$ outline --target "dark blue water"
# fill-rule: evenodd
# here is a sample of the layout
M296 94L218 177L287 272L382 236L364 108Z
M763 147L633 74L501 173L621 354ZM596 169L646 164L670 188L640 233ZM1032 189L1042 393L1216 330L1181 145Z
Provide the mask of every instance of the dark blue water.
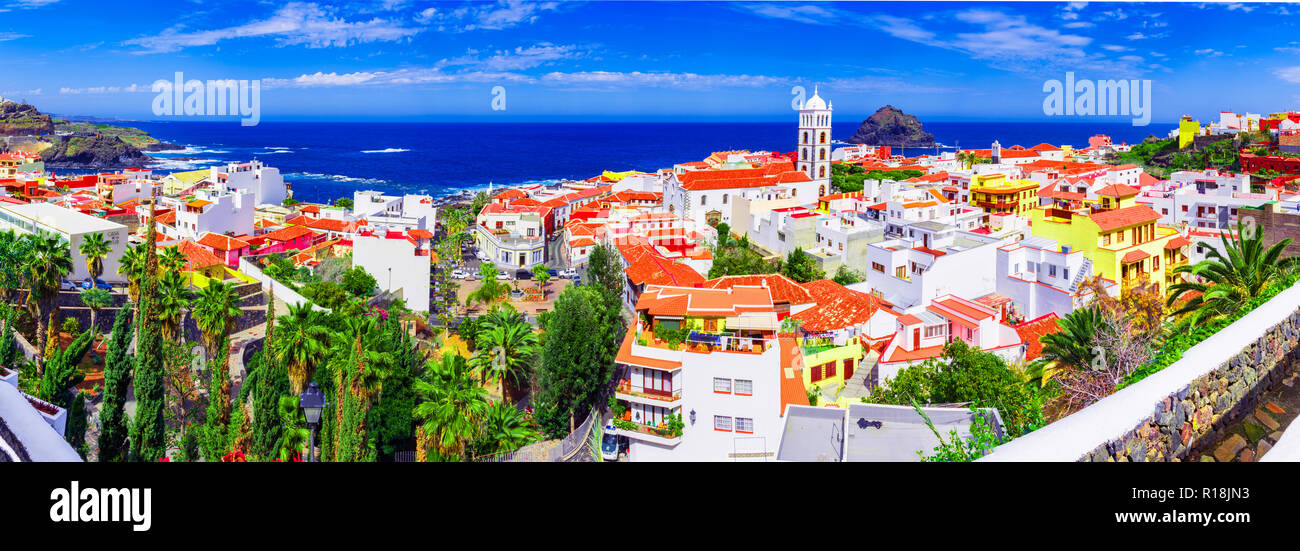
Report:
M163 172L203 168L224 161L258 159L281 170L300 201L321 202L351 195L356 189L373 189L393 193L424 193L440 196L488 186L591 177L605 171L654 170L682 162L702 160L714 151L741 149L787 152L794 149L795 123L382 123L266 122L251 128L230 122L131 122L164 142L187 146L184 151L153 154L162 161L154 169ZM987 148L995 138L1004 146L1019 144L1028 147L1042 142L1086 146L1088 136L1104 132L1116 141L1138 142L1149 134L1164 136L1174 125L1131 126L1127 123L1030 123L934 122L923 125L944 145L958 143L965 148ZM835 123L832 137L845 140L859 127L857 122ZM908 155L935 150L907 149Z

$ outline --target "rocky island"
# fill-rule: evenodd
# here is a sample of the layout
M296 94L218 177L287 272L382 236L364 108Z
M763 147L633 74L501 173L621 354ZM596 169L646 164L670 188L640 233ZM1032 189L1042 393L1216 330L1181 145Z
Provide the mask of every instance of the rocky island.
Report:
M923 130L921 122L913 115L907 114L892 105L886 105L862 122L858 129L847 141L849 143L871 145L913 147L930 147L935 145L934 136Z
M142 168L154 160L143 151L160 151L180 149L179 146L163 143L139 129L92 122L75 122L44 114L29 104L0 100L0 135L3 139L2 146L4 150L18 150L41 155L47 168L68 169Z

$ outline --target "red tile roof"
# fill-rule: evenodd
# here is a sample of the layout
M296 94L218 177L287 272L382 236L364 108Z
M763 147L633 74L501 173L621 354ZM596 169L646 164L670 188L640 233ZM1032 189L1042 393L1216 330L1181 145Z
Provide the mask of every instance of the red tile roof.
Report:
M1025 322L1014 327L1016 331L1026 346L1025 360L1033 360L1041 356L1042 346L1040 340L1043 336L1061 331L1058 322L1059 317L1053 312L1030 321Z
M632 245L621 245L620 249L630 266L624 270L632 283L639 285L687 285L691 286L704 283L705 278L692 268L684 264L668 259L657 252L647 244L636 244Z
M201 245L207 246L219 251L234 251L249 247L249 243L229 236L208 232L201 237L198 242Z
M314 234L311 229L303 226L292 226L262 235L267 240L285 242Z
M881 299L873 295L849 289L829 279L820 279L803 285L818 305L789 316L801 321L801 328L813 331L829 331L866 323L883 304L888 305Z
M636 302L636 310L645 311L655 316L709 316L716 317L733 316L746 312L773 312L773 305L767 288L738 286L723 290L692 287L649 285Z
M1190 240L1186 238L1181 236L1177 236L1166 243L1164 247L1166 249L1177 249L1187 245L1192 244Z
M729 288L736 285L749 286L766 286L770 290L772 303L803 304L815 302L813 297L803 286L783 275L774 273L773 274L725 276L704 282L704 287L716 289Z
M186 257L186 263L185 270L189 271L193 271L213 266L221 265L225 264L224 260L215 255L207 249L189 240L183 240L176 244L171 246L179 249L182 254Z

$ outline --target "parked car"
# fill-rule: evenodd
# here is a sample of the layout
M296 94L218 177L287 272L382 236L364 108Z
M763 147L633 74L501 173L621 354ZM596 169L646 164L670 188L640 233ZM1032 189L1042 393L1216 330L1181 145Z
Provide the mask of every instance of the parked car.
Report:
M577 276L576 270L569 268L571 269L566 269L559 272L559 277L567 279L571 279Z
M520 269L515 272L515 278L519 280L531 280L533 277L532 271L524 269Z
M91 278L86 278L80 285L81 289L89 290L93 287L108 291L112 291L112 286L108 284L103 280L99 278L95 278L92 284Z
M614 427L606 425L602 441L601 449L602 459L606 461L620 461L625 459L630 447L630 442L627 437L616 433Z
M65 278L62 278L60 284L60 289L64 291L76 291L80 289L79 286L71 282Z
M511 280L510 274L502 272L497 275L496 279L500 281L507 281Z
M550 277L555 278L559 276L559 272L555 269L548 269L547 272L548 273Z
M468 279L470 274L464 270L457 269L452 272L452 279Z

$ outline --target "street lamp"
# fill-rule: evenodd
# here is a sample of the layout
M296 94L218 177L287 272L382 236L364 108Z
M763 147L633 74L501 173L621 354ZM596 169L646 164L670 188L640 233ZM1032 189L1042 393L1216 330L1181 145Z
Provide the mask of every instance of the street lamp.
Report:
M314 462L314 445L316 430L319 424L322 412L326 405L324 394L319 388L317 382L311 382L309 386L302 394L300 398L300 406L304 411L307 423L310 429L310 436L308 452L308 462Z

